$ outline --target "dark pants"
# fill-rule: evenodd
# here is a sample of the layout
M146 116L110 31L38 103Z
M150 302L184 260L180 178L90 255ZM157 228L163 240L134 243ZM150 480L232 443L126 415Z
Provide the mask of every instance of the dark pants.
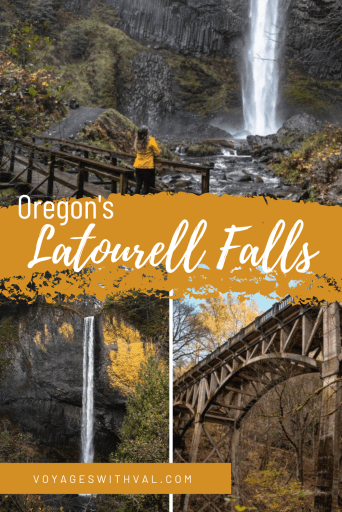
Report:
M149 193L150 187L154 186L154 183L155 169L135 169L136 175L136 181L135 194L140 194L141 188L144 184L142 192L143 195L147 195Z

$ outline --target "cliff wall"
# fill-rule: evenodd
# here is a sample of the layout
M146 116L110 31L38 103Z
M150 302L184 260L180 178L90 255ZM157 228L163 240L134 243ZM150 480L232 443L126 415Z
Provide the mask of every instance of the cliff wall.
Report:
M106 0L107 4L114 9L119 19L119 27L127 33L132 38L147 44L151 44L171 49L176 52L199 55L234 55L241 50L241 36L246 19L246 9L248 5L248 0L146 0ZM63 0L64 7L73 11L85 14L90 10L91 0Z
M20 312L13 311L7 312L5 307L1 306L0 331L1 351L0 411L8 416L10 420L24 431L29 432L44 445L62 447L71 446L80 447L80 438L83 377L83 333L85 316L95 316L95 371L94 394L95 422L95 451L106 456L115 450L125 412L126 394L132 384L139 366L145 355L145 349L138 332L122 321L116 318L112 310L102 309L102 304L95 299L87 298L85 302L56 306L42 304L31 306Z

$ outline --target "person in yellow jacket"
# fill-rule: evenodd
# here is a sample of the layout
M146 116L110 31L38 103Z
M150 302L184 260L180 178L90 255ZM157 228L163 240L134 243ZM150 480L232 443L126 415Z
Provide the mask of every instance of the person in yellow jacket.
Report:
M154 158L159 156L161 153L159 148L155 139L149 135L149 131L146 126L142 126L138 131L134 145L137 156L133 165L136 173L136 183L135 194L140 194L141 188L143 184L142 195L148 195L150 188L154 183L155 169Z

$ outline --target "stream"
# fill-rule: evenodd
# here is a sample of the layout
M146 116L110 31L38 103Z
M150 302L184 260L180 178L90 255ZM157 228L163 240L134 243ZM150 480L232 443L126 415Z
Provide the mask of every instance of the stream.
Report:
M213 161L214 167L210 175L210 193L218 195L225 194L236 195L266 196L270 197L297 201L301 198L303 191L300 187L286 182L281 178L275 175L273 171L264 163L250 155L242 154L240 152L246 153L246 145L245 141L235 141L241 144L241 149L222 149L222 154L217 156L203 157L187 157L184 153L184 149L180 146L177 147L175 153L183 162L201 165L206 165ZM201 194L201 175L192 174L177 172L164 173L159 178L162 182L178 191Z

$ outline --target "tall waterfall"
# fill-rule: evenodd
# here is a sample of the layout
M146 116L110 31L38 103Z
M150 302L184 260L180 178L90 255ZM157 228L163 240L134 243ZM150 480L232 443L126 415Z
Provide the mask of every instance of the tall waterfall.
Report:
M83 385L82 408L81 441L81 462L86 463L92 463L94 456L94 444L93 440L94 436L94 355L94 317L86 317L84 320L83 347Z
M250 17L251 27L245 61L246 66L243 87L243 105L245 124L245 129L253 134L264 135L276 132L279 127L277 121L276 110L278 98L279 76L279 64L278 60L279 46L279 0L251 0Z

